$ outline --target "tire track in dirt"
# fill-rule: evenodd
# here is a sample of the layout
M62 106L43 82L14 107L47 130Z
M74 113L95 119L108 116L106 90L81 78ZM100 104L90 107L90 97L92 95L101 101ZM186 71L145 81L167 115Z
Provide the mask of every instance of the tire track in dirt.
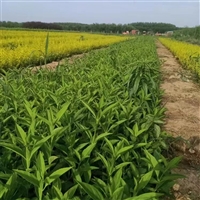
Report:
M186 176L186 178L177 181L178 186L180 186L178 190L173 192L177 200L195 200L200 199L200 89L199 85L195 84L188 76L188 71L184 70L176 59L170 51L158 41L156 42L158 57L163 61L161 70L163 78L162 82L161 87L164 91L163 99L163 103L167 109L165 123L163 129L174 137L178 137L180 136L189 142L189 144L183 140L179 140L172 145L172 155L175 156L181 155L183 158L181 165L173 172L182 174Z

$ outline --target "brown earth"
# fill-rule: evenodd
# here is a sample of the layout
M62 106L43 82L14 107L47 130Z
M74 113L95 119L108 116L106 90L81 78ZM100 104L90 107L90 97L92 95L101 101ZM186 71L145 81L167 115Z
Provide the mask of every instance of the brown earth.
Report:
M34 73L38 71L38 70L42 68L42 69L46 69L45 68L49 70L50 71L55 71L55 69L60 65L64 65L62 64L68 63L72 64L75 60L81 58L87 54L88 53L84 53L80 54L74 55L68 58L63 59L59 61L56 61L46 64L46 67L45 65L32 67L31 70Z
M161 60L163 61L162 68L163 81L160 88L164 89L163 103L167 109L164 130L175 138L171 144L171 150L170 152L172 157L177 156L183 156L182 162L179 167L174 170L175 173L185 174L186 178L178 180L176 185L174 187L174 195L176 196L176 200L200 200L200 86L194 82L194 75L188 71L183 69L176 58L172 54L171 52L158 41L156 44L157 48L157 52Z
M43 69L48 69L50 71L55 71L56 69L59 65L63 65L67 63L72 64L76 61L78 60L76 59L80 59L87 55L90 51L87 52L79 54L76 54L69 57L63 59L59 61L54 61L47 64L46 63L46 67L45 65L39 66L35 66L31 68L31 71L34 73L38 71L38 70L42 68ZM99 51L105 49L106 47L102 48L99 48L91 50L91 51L96 52L94 51Z

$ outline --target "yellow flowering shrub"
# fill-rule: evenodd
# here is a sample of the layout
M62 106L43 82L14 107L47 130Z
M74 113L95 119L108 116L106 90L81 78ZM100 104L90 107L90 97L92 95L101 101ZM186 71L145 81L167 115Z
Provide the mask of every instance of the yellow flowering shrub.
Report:
M200 78L200 46L198 45L194 45L189 43L178 41L168 38L159 38L160 42L168 48L179 60L183 66L191 70L197 74Z
M46 40L47 32L41 31L27 31L5 30L1 30L0 39L0 68L21 67L26 67L30 65L37 65L41 62L44 63L43 54L45 51L45 44ZM55 32L50 32L49 37L48 54L47 61L52 61L56 60L75 54L85 52L92 49L98 48L105 47L111 44L126 40L127 37L109 35L105 35L84 33Z

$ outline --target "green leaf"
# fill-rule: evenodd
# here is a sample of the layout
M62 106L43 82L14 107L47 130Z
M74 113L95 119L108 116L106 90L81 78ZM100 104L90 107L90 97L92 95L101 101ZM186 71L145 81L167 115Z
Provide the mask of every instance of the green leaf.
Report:
M123 119L123 120L118 121L112 125L109 129L110 132L112 129L113 129L126 121L127 121L127 119Z
M135 137L137 137L148 129L145 128L140 130L139 131L138 124L136 123L133 128Z
M150 154L147 150L144 150L144 151L146 155L146 156L150 162L153 168L156 169L158 169L156 168L160 165L159 164L155 157ZM155 172L157 176L158 177L160 173L160 171L159 170L155 170Z
M48 50L49 44L49 32L48 31L46 38L45 49L45 53L44 56L45 54L45 59L47 59ZM45 62L45 64L46 64L46 63Z
M128 165L132 163L130 162L124 162L120 164L115 166L114 171L115 171Z
M157 182L159 183L157 184L155 189L157 190L155 191L160 190L161 187L162 189L162 191L166 191L170 189L172 189L170 188L174 185L174 181L181 178L186 178L186 176L179 174L169 174L171 175L167 175L162 178L161 181Z
M101 154L97 152L98 155L103 163L107 170L109 169L109 165L107 161Z
M30 158L34 155L37 150L46 142L48 141L46 140L48 140L54 135L50 135L46 137L40 140L39 140L35 143L31 152Z
M134 149L136 149L147 145L149 143L137 143L134 147Z
M134 164L132 163L130 164L132 171L132 172L136 178L139 178L139 174L140 175L138 170Z
M14 152L23 158L26 159L25 156L25 152L20 148L13 144L2 142L0 142L0 146L1 146L12 151L13 152Z
M53 186L54 193L59 200L63 200L63 195L59 188L55 186Z
M50 176L45 179L46 184L49 185L50 184L65 173L71 169L73 168L71 167L65 167L67 168L62 168L57 170L50 175Z
M73 171L74 177L75 175L75 180L78 181L82 182L81 176L80 175L79 170L75 169L77 170L72 169Z
M78 187L78 183L77 185L75 185L69 189L68 190L66 193L65 191L64 198L71 199L73 198L76 191Z
M103 139L106 141L106 142L110 150L114 157L115 157L115 152L112 144L111 141L106 138Z
M97 136L95 140L96 142L101 139L104 138L106 138L108 136L113 134L114 133L109 133L105 132L107 133L103 133Z
M30 107L30 104L25 98L24 103L25 101L24 105L28 113L31 118L33 117L33 113Z
M23 142L23 145L26 146L27 144L26 138L27 138L25 131L21 128L22 127L17 124L16 125L16 126L16 127L19 135Z
M99 103L100 109L104 106L104 96L101 96ZM98 78L98 81L102 91L103 91L103 88L102 83Z
M137 92L139 87L140 81L140 76L137 76L137 77L134 82L133 91L132 91L135 95Z
M131 146L127 146L120 149L116 154L118 157L121 153L122 154L128 151L134 147L134 145L129 145Z
M49 159L49 164L53 163L57 158L58 160L58 157L56 156L50 156Z
M164 124L164 122L160 120L154 120L154 123L160 124Z
M13 173L10 177L6 183L6 187L4 187L3 191L0 190L1 191L0 194L0 199L2 194L1 192L5 193L4 194L4 199L12 199L14 195L15 191L16 192L18 182L17 184L17 177L16 173Z
M123 196L124 190L124 186L120 186L122 187L118 187L114 192L112 195L112 200L121 200Z
M40 119L50 127L52 126L51 122L47 119L38 115L37 115L39 119Z
M138 192L139 192L143 189L144 189L151 179L153 172L154 171L151 171L143 175L139 182L138 187Z
M52 136L51 140L51 144L54 145L56 141L58 141L61 136L62 138L62 133L69 127L65 126L67 127L59 127L52 130L51 134Z
M81 156L79 152L75 149L74 150L75 154L81 163Z
M13 175L11 174L6 174L2 172L0 172L0 179L8 180L10 177L11 176Z
M56 186L59 190L62 190L62 182L60 178L57 178L53 183L52 185Z
M132 134L130 135L134 135L134 130L126 126L126 129Z
M156 124L154 124L154 129L156 136L156 138L159 138L161 131L160 126L159 126Z
M101 116L103 116L110 110L118 105L118 102L117 102L115 103L114 103L105 108L101 113Z
M96 117L95 113L92 109L87 103L82 100L81 101L84 105L92 114L95 119L96 119Z
M40 151L36 162L37 169L40 174L42 179L44 179L45 171L46 173L45 163L43 155L42 151L41 153Z
M80 150L89 144L89 142L85 143L81 143L76 149L78 152Z
M93 178L95 179L95 183L96 183L102 187L103 188L107 187L107 184L102 180L98 178Z
M37 178L32 174L26 171L20 170L16 170L18 169L14 170L16 173L28 182L32 184L38 188L39 188L39 180L37 180Z
M145 128L143 129L141 129L141 130L137 132L136 137L137 137L149 129Z
M117 187L118 189L121 183L122 169L121 167L115 174L112 180L112 187L111 185L113 193L115 190L117 190Z
M83 150L82 155L82 160L84 160L86 158L90 157L90 155L93 149L95 148L96 144L97 143L93 143L91 144L86 148Z
M138 180L134 177L133 176L134 184L134 191L133 189L135 196L137 194L138 190Z
M76 196L71 199L70 200L82 200L80 197ZM65 198L64 200L66 200ZM66 199L68 200L70 199Z
M161 180L161 182L172 180L174 181L174 180L182 178L186 178L186 176L179 174L172 174L164 176Z
M78 183L83 189L92 199L93 200L103 200L105 199L99 190L92 185L91 185L87 183L82 182L78 182Z
M160 197L164 195L161 193L149 192L151 193L146 193L138 196L136 197L131 197L124 200L154 200L156 198L157 200L159 196Z
M170 162L169 162L164 170L163 174L164 174L168 171L176 167L177 167L177 166L180 162L182 159L182 157L180 156L178 157L173 158Z
M4 186L0 181L0 199L4 199L2 198L3 196L6 192L7 188L5 187Z
M135 136L136 134L137 136L138 130L139 132L138 124L136 122L133 128Z
M66 102L58 112L56 115L56 119L55 122L58 122L64 114L68 108L70 104L70 102Z

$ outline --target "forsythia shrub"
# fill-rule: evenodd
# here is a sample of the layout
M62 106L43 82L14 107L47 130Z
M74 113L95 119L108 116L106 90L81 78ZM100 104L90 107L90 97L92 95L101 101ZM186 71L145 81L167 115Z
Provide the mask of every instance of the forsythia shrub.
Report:
M163 45L164 45L176 56L177 56L183 66L185 66L189 69L196 73L200 78L200 46L174 40L167 38L159 38L159 39Z
M2 30L2 34L0 36L0 68L22 67L26 67L30 65L36 65L40 63L41 60L43 64L44 62L42 52L44 52L46 32L42 31L20 31L6 30ZM56 32L49 32L49 42L48 49L49 49L47 61L51 61L63 58L69 56L73 54L85 52L92 49L98 48L105 47L111 44L122 41L127 39L127 37L114 36L108 35L103 35L83 33L78 33Z

